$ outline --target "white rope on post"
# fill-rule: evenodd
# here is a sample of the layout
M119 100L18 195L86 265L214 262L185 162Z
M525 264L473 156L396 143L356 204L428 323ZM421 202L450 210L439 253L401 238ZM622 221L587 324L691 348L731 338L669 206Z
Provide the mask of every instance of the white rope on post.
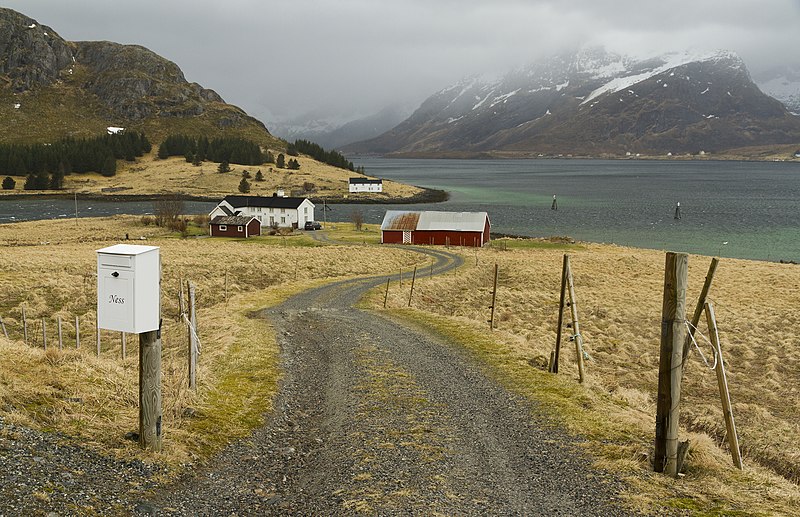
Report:
M707 343L712 347L712 350L714 361L713 365L710 365L695 338L693 333L689 332L694 346L700 355L704 363L709 369L714 370L716 367L718 359L718 355L716 350L714 346L708 338L704 334L700 333L700 335L703 339ZM689 321L685 320L687 330L690 330L690 327L693 327ZM696 333L698 329L694 327Z

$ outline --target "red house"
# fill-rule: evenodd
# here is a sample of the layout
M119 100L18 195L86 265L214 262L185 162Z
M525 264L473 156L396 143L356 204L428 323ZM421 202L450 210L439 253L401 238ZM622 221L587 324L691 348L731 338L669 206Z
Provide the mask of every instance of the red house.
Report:
M490 221L486 212L451 212L429 211L397 211L391 210L386 213L381 228L382 234L381 243L469 246L482 247L490 242Z
M250 216L216 216L209 222L209 232L212 237L231 237L246 238L254 236L259 236L261 233L261 224L256 217Z

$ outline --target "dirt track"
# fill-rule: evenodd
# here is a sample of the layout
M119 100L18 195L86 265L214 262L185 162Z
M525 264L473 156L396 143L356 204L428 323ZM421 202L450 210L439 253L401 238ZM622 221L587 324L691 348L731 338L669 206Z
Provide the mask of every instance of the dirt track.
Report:
M610 477L591 468L568 436L545 418L528 402L519 399L488 379L463 351L440 340L352 307L366 290L386 280L379 277L341 282L297 295L279 307L259 314L273 321L282 349L283 378L274 416L250 438L225 450L213 463L213 467L164 490L158 497L135 508L140 513L179 514L284 514L321 515L363 513L391 514L604 515L625 514L614 504L618 483ZM437 257L437 273L452 267L460 259L442 251L425 251Z

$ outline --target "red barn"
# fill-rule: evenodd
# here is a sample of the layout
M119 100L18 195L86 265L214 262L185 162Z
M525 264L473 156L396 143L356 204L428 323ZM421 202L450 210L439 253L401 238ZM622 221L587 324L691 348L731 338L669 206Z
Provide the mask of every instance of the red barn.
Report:
M212 219L209 224L209 229L211 237L231 237L246 238L254 236L259 236L261 231L261 224L256 217L250 216L217 216Z
M381 227L382 235L382 243L467 246L482 247L490 242L490 221L486 212L451 212L429 211L397 211L391 210L386 213Z

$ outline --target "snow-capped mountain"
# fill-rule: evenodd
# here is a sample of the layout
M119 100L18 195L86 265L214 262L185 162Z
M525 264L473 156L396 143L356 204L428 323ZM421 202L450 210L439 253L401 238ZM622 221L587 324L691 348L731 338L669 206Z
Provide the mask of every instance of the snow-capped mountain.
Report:
M785 66L771 69L760 73L754 78L759 88L765 93L781 101L789 110L800 116L800 64Z
M433 94L407 119L390 131L376 138L346 147L347 152L417 155L464 155L486 153L529 155L559 153L587 154L654 153L716 152L741 146L800 142L800 118L792 115L777 101L763 94L752 81L742 59L730 52L679 52L646 59L635 59L594 47L555 56L509 73L494 82L479 78L469 78Z

